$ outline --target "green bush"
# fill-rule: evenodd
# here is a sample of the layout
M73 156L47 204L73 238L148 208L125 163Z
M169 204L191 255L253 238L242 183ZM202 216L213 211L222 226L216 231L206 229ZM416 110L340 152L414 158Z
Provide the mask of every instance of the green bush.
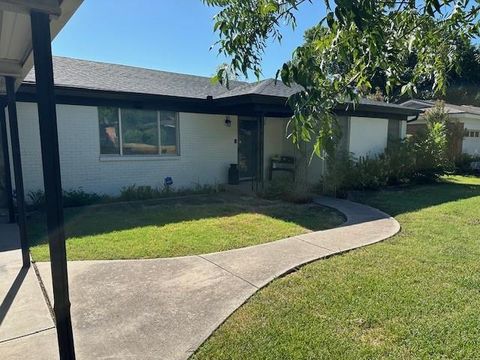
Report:
M448 114L445 110L443 102L437 102L434 108L430 109L425 115L426 127L425 131L418 132L413 138L416 169L416 181L425 181L429 182L448 172L453 170L453 165L452 158L449 154L449 143L448 136L449 132L447 126L449 118Z
M427 125L425 131L419 133L411 138L394 142L389 142L388 146L384 153L379 155L354 158L351 154L337 151L327 156L327 173L321 180L322 192L341 197L346 196L349 190L374 190L389 185L397 185L412 182L431 182L437 180L440 176L450 172L454 169L452 156L449 155L449 150L452 146L448 139L449 132L447 128L448 116L441 102L425 115ZM461 166L465 169L465 163Z
M455 162L455 173L462 175L472 175L478 173L478 171L476 171L472 168L471 164L474 162L478 162L480 161L480 157L478 156L474 156L467 154L461 154L461 156L457 157L456 161Z
M198 194L204 194L215 193L224 191L224 188L220 185L195 184L192 188L188 188L174 189L170 187L163 187L163 188L148 186L138 186L134 184L122 188L118 200L124 201L145 200L162 198L174 196L182 196Z
M388 171L388 176L387 185L395 185L407 183L413 178L416 171L415 149L412 142L408 140L398 140L396 141L391 141L385 151L384 155L386 164L386 171Z
M393 173L396 177L400 176L391 169L389 164L390 158L385 154L371 157L367 156L356 159L351 153L340 152L327 158L327 173L322 180L322 188L324 193L331 194L340 197L346 197L348 190L356 190L377 189L393 182Z
M63 202L65 207L73 207L90 205L94 204L108 201L109 197L105 195L100 195L96 193L87 193L81 188L77 189L71 190L63 190Z
M438 123L427 124L427 131L418 134L414 140L415 146L415 151L416 175L418 179L424 179L427 181L433 180L444 174L449 167L449 163L446 150L447 145L445 124Z
M110 201L111 198L105 195L101 195L94 193L89 193L85 192L82 188L77 188L79 189L65 190L63 192L63 203L64 207L70 207L83 206ZM34 191L30 191L28 194L28 209L33 210L43 209L45 205L45 195L43 190L38 190Z
M285 179L276 179L272 181L262 190L257 193L258 196L269 200L281 200L293 203L308 203L312 201L312 196L305 185L300 184L296 183L292 180L283 178Z
M28 208L32 210L40 209L44 207L45 203L45 195L43 191L41 190L38 190L34 191L30 191L28 194L28 200L29 198L28 204Z
M223 187L219 185L204 185L196 184L194 187L175 190L168 187L160 188L162 189L149 186L142 186L132 185L122 188L120 196L114 197L108 196L103 194L91 193L86 192L81 188L63 191L63 203L64 207L73 207L122 201L126 201L145 200L162 198L172 196L177 196L197 194L206 194L224 191ZM37 190L28 192L28 210L42 210L45 205L45 195L43 190Z
M157 189L150 186L138 186L134 184L129 186L124 187L121 189L119 198L123 201L142 200L157 198L161 196L162 190Z

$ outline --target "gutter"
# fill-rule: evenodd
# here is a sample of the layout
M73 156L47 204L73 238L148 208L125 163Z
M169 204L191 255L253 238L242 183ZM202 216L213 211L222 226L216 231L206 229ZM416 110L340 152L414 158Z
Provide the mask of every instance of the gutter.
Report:
M415 118L409 119L407 117L407 124L414 121L418 120L418 119L420 115L420 113L418 113L418 114L413 117Z

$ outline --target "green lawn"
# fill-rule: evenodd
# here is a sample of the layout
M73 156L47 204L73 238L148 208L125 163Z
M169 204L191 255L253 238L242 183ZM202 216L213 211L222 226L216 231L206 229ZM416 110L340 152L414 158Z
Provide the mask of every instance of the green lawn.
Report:
M275 281L253 297L224 323L192 358L197 359L480 359L480 178L450 177L442 184L370 193L359 196L359 201L375 206L395 216L402 225L402 231L395 237L384 242L304 266L298 271Z
M276 201L271 201L222 194L179 200L164 200L154 204L148 203L114 204L98 207L70 208L65 210L65 218L67 241L67 254L69 260L103 259L126 259L168 257L197 254L220 251L268 242L314 230L330 228L338 225L344 221L343 215L330 209L313 205L297 205ZM45 219L43 214L34 214L28 221L32 256L35 261L47 261L49 257L45 228Z

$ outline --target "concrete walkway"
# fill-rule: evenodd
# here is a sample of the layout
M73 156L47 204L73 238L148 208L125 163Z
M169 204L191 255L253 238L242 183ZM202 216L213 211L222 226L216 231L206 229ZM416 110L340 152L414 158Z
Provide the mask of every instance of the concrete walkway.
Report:
M266 244L206 255L163 259L141 260L87 261L69 262L69 274L75 342L78 359L187 359L225 319L259 289L277 277L303 264L328 256L384 240L401 230L398 222L386 214L370 207L339 199L317 198L316 202L339 210L347 216L348 221L338 228L306 234ZM52 299L50 268L48 263L39 263L38 267L43 281Z
M18 228L15 224L0 224L0 359L43 360L58 359L58 352L55 327L37 278L32 266L27 270L22 268L22 257L19 249Z

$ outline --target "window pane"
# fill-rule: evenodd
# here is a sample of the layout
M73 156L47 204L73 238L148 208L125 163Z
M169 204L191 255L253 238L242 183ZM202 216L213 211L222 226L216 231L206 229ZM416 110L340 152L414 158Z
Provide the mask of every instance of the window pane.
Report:
M157 112L155 111L140 110L134 109L121 109L122 123L123 155L146 155L157 154L159 153L158 140L158 135Z
M161 146L161 154L175 155L178 154L177 147L177 128L176 113L172 112L162 111L160 114L161 140L160 142Z
M119 137L119 130L118 109L111 107L99 107L98 110L100 137L100 154L120 154Z

